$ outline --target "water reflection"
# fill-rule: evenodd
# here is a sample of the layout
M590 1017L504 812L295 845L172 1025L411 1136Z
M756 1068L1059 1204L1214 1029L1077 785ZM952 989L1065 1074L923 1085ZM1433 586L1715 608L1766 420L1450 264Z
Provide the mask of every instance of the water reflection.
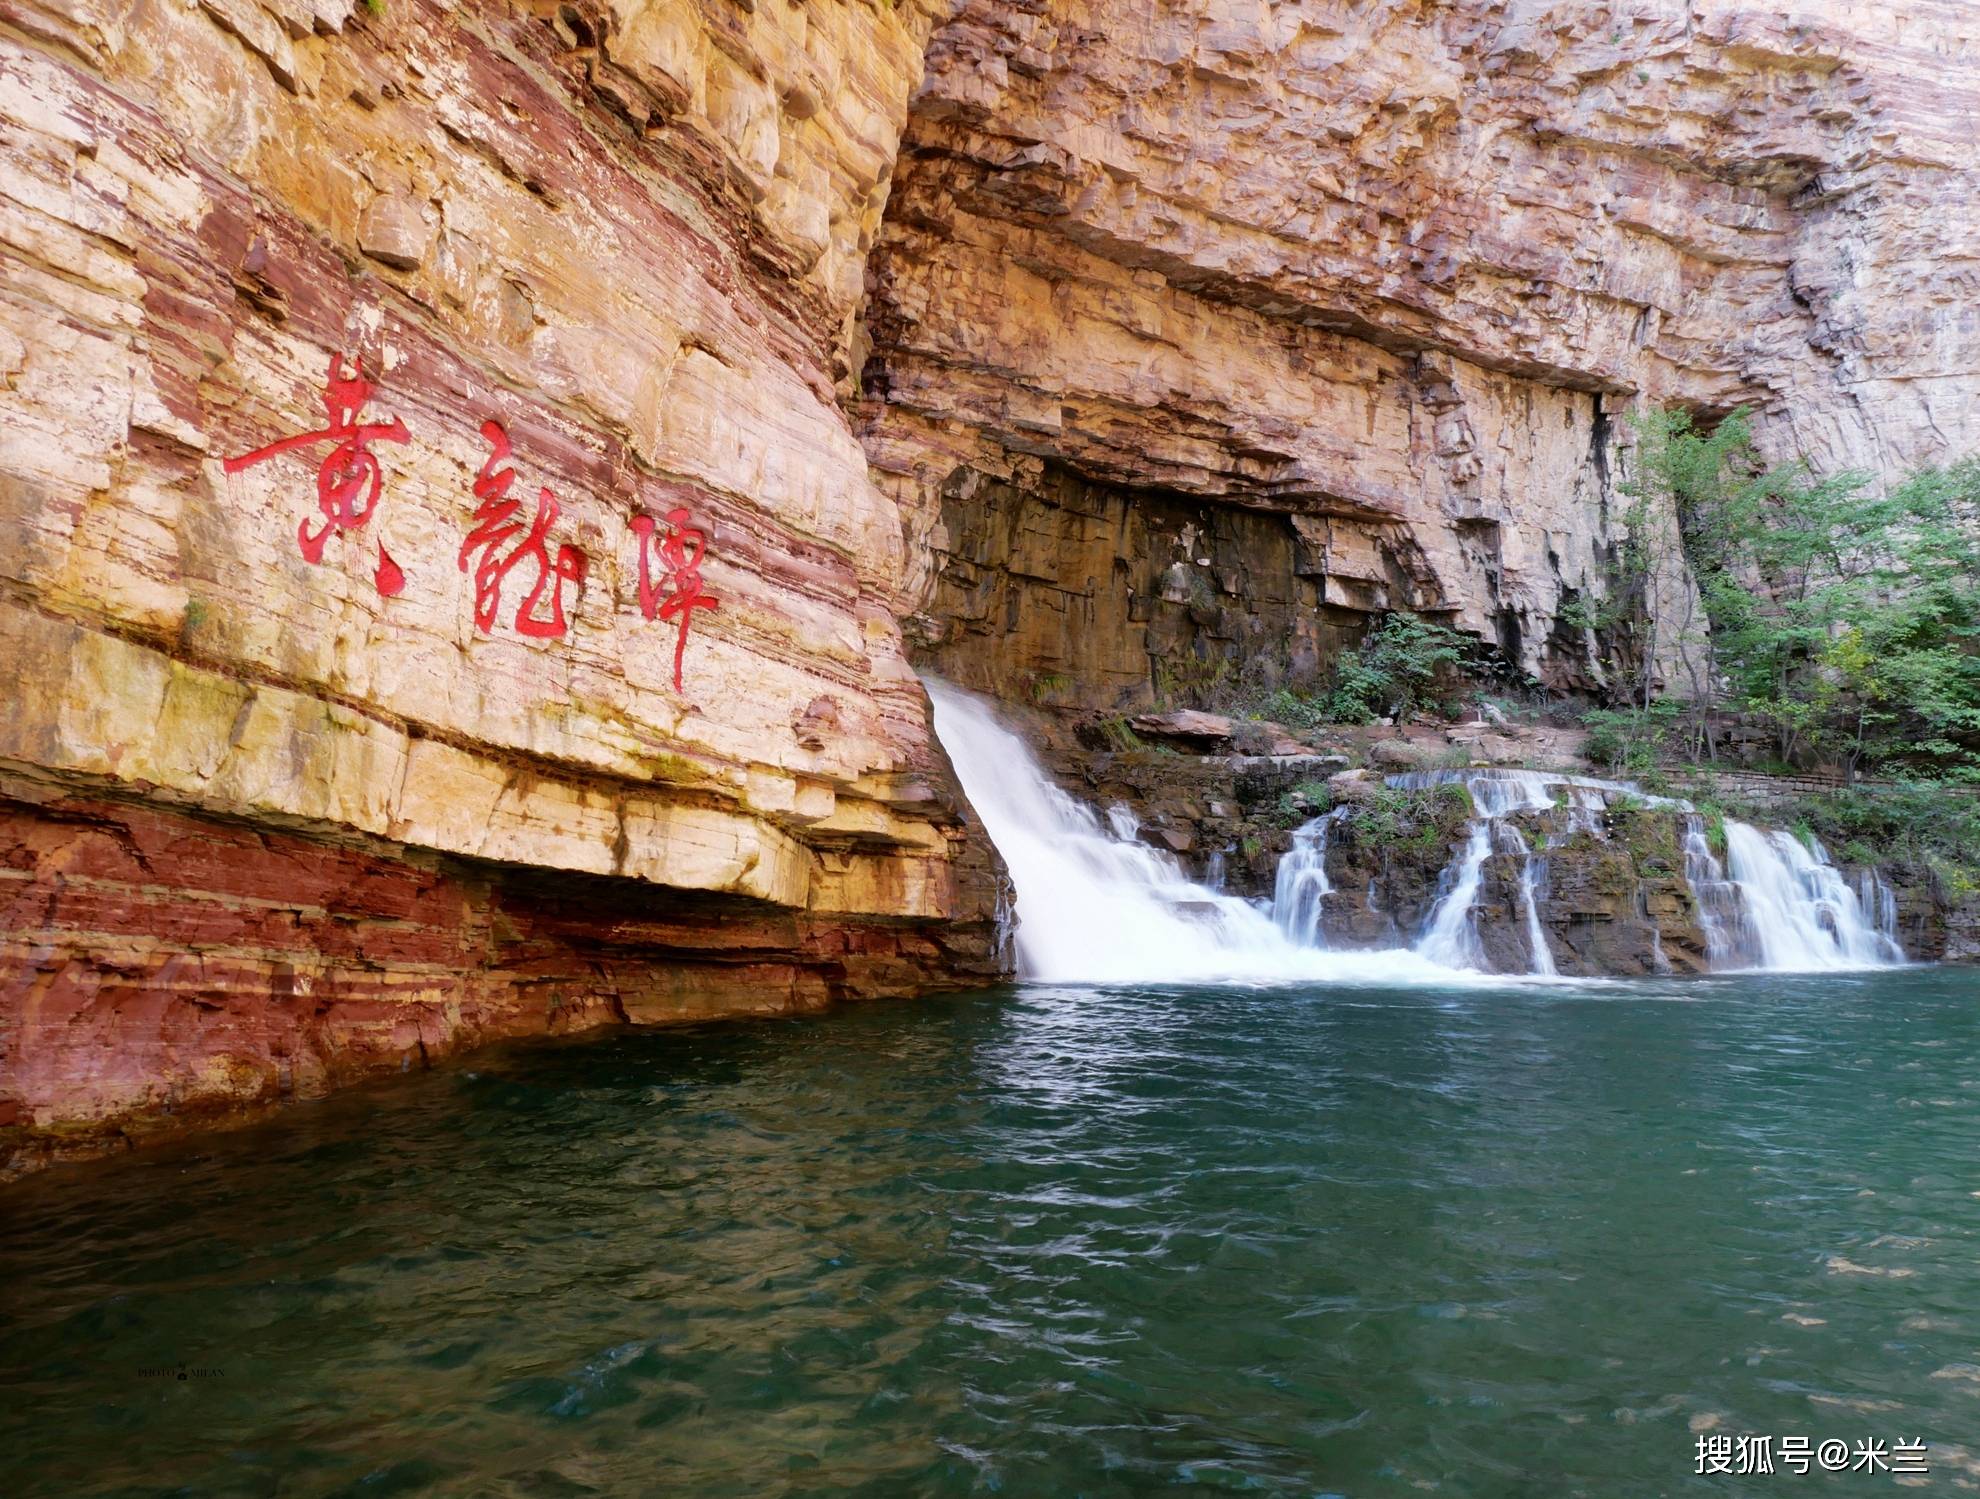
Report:
M268 1128L8 1188L0 1365L14 1372L0 1419L0 1490L10 1494L1143 1493L1162 1487L1356 1493L1684 1492L1695 1428L1956 1441L1969 1415L1980 1209L1971 1175L1976 1037L1967 975L1912 971L1871 976L1435 992L1033 989L827 1017L513 1050L293 1111Z

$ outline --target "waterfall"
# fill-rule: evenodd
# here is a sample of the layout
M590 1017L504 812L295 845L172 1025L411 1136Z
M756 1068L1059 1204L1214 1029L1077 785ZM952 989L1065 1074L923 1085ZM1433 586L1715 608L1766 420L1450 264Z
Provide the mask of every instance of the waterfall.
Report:
M1893 949L1902 954L1896 933L1898 916L1896 893L1876 868L1864 867L1858 873L1857 892L1863 911L1879 935L1889 940Z
M1376 983L1451 982L1457 975L1404 951L1337 953L1291 940L1264 910L1191 881L1172 857L1137 841L1135 818L1123 808L1111 811L1105 821L1053 784L1022 739L998 722L989 704L937 680L927 680L936 731L978 816L1009 869L1016 891L1016 946L1020 975L1041 980L1123 983L1352 979Z
M1509 819L1517 813L1553 812L1559 804L1568 805L1573 826L1595 817L1608 792L1626 790L1620 784L1520 770L1489 769L1458 772L1414 772L1388 777L1389 786L1421 790L1452 783L1465 786L1477 815L1470 825L1466 843L1440 879L1439 894L1415 949L1422 955L1449 966L1482 969L1487 965L1474 911L1487 859L1495 852L1521 861L1519 905L1529 951L1529 976L1552 977L1558 972L1539 914L1540 885L1531 844ZM1538 860L1543 876L1546 861Z
M1322 932L1323 898L1333 890L1326 869L1328 831L1347 809L1338 808L1301 826L1294 834L1292 848L1282 857L1277 869L1272 907L1274 923L1288 940L1303 947L1320 948L1326 945Z
M988 704L938 681L929 681L936 731L1015 884L1016 943L1020 973L1033 979L1115 983L1351 979L1374 982L1444 982L1488 968L1476 907L1492 855L1519 861L1518 908L1533 977L1557 974L1542 910L1548 896L1549 862L1515 820L1553 815L1552 832L1605 837L1603 815L1619 797L1682 814L1684 873L1694 894L1711 969L1845 969L1900 964L1895 895L1873 870L1849 881L1818 845L1728 821L1726 864L1712 854L1702 820L1687 802L1647 794L1629 783L1556 773L1505 769L1417 772L1388 777L1389 786L1421 790L1452 782L1466 786L1476 814L1438 883L1437 897L1411 950L1329 951L1326 932L1329 836L1352 809L1341 806L1299 828L1280 863L1269 908L1192 881L1172 855L1141 842L1136 817L1124 807L1099 815L1055 786L1022 740L998 721Z
M1465 848L1440 878L1439 895L1415 950L1432 961L1456 968L1483 968L1484 956L1476 925L1475 902L1482 880L1483 866L1490 852L1489 822L1482 819L1473 821Z
M1538 912L1539 898L1531 846L1508 818L1565 808L1568 829L1603 836L1599 815L1616 796L1685 814L1682 850L1711 969L1822 970L1886 966L1906 961L1896 937L1896 897L1875 871L1865 871L1853 888L1816 840L1806 845L1788 834L1727 821L1729 872L1711 852L1702 819L1682 800L1648 794L1630 783L1528 770L1474 769L1407 773L1388 777L1389 786L1421 790L1452 782L1466 786L1477 813L1466 844L1440 878L1440 893L1415 950L1438 962L1457 967L1480 967L1484 961L1473 909L1486 860L1493 851L1522 858L1520 908L1528 939L1532 974L1543 977L1556 971Z
M1894 935L1895 899L1889 902L1890 929L1880 927L1883 912L1867 917L1864 902L1829 860L1818 839L1806 844L1786 832L1761 830L1741 822L1726 822L1729 870L1750 916L1758 967L1780 971L1812 971L1884 966L1905 961Z
M1685 860L1685 878L1693 893L1699 926L1706 940L1708 965L1714 969L1742 966L1753 951L1751 931L1738 886L1727 880L1720 860L1711 851L1703 819L1694 813L1685 817L1682 849Z
M1520 906L1525 923L1530 955L1530 972L1538 976L1555 976L1558 971L1552 956L1539 915L1538 883L1535 876L1535 859L1526 838L1509 822L1494 821L1492 827L1495 847L1502 852L1517 856L1521 861ZM1539 861L1543 876L1545 871L1545 859Z

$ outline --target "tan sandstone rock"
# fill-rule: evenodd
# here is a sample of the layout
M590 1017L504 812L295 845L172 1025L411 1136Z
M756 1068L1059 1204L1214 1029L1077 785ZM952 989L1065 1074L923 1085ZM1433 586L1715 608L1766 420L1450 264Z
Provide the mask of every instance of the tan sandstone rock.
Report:
M934 35L873 273L866 446L920 546L928 657L950 676L1007 691L1026 673L1076 677L1092 704L1144 703L1178 661L1296 683L1317 677L1372 612L1412 607L1474 632L1512 667L1566 687L1599 688L1615 664L1566 605L1599 603L1629 505L1630 413L1644 402L1679 402L1706 419L1751 404L1771 455L1887 475L1980 449L1980 173L1968 141L1979 89L1980 11L1957 0L1756 5L1747 0L1649 0L1564 6L1496 1L1247 4L1074 0L1020 7L970 0ZM1674 566L1657 583L1660 670L1682 686L1691 588ZM1039 568L1031 537L1055 538L1056 565Z
M35 1154L80 1119L104 1126L170 1098L188 1116L266 1100L495 1034L793 1007L995 976L995 871L966 840L902 641L903 527L835 399L899 135L934 17L922 4L698 0L462 7L398 0L382 13L238 0L192 6L26 3L0 43L0 638L16 677L0 733L12 895L0 939L0 1108ZM543 557L573 559L548 594L523 554L486 619L464 548L491 468L487 422L506 434L521 527L554 495ZM701 583L717 606L694 610L675 685L677 623L645 617L636 521L680 511L701 534ZM376 424L377 498L337 499L336 433L239 467L224 462L340 422ZM337 892L376 888L434 908L389 938L395 905ZM339 414L328 381L361 370L369 399ZM235 851L242 828L288 839L278 859ZM333 935L342 901L368 937L361 959ZM103 842L94 898L76 896L71 871ZM226 848L234 872L172 852Z

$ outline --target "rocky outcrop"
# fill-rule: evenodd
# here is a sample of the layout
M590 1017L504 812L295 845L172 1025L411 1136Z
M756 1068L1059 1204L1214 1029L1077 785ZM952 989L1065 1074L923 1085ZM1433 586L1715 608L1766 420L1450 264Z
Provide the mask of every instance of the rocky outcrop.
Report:
M1621 642L1589 632L1625 526L1630 408L1640 401L1683 403L1706 417L1749 403L1773 455L1887 473L1980 448L1980 328L1972 312L1980 254L1980 173L1965 142L1980 80L1954 62L1980 48L1980 14L1955 0L1765 6L1726 0L1561 6L1515 0L1367 4L1050 0L1012 6L972 1L935 34L871 273L866 442L923 567L932 659L967 680L1072 675L1092 706L1155 692L1160 664L1235 669L1275 642L1264 670L1294 676L1328 661L1369 612L1406 606L1456 621L1516 667L1564 688L1598 689ZM1659 579L1660 669L1676 678L1691 590L1678 569ZM1049 537L1063 561L1041 570L1034 560Z
M1700 0L1560 7L1520 0L1298 0L479 0L198 0L0 0L0 639L15 676L0 734L0 1119L23 1160L97 1145L156 1118L218 1115L493 1036L809 1005L1000 976L1000 871L939 754L910 657L1010 699L1129 716L1213 689L1311 685L1382 610L1416 608L1471 630L1508 672L1596 690L1628 643L1588 629L1622 539L1631 404L1756 405L1772 451L1887 472L1976 446L1976 171L1967 140L1977 23L1957 0L1759 10ZM1244 745L1254 796L1185 789L1149 832L1173 845L1193 820L1250 881L1309 797L1296 745ZM1674 571L1654 605L1682 615L1692 593ZM1151 727L1170 748L1217 741Z
M0 639L13 672L0 755L9 785L0 962L0 1112L31 1149L108 1134L140 1115L225 1110L498 1034L808 1006L834 994L899 993L996 976L995 871L973 846L902 645L903 529L835 399L905 110L934 17L922 4L646 1L528 5L212 0L196 7L15 2L0 48Z

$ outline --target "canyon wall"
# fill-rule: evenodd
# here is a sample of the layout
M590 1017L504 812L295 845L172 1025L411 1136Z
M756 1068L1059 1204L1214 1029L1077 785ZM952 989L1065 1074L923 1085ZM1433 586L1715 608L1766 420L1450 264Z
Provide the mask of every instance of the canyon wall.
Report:
M992 921L999 873L973 844L903 648L904 530L837 400L906 106L935 16L913 0L499 4L329 0L0 0L0 641L13 675L0 743L0 1140L25 1163L168 1119L227 1112L497 1035L808 1008L840 995L905 994L1004 972Z
M1586 628L1624 537L1631 409L1675 400L1708 417L1750 402L1771 454L1887 474L1980 447L1980 173L1969 146L1980 16L1957 0L1745 6L1693 0L1559 6L1527 0L389 0L0 0L0 637L15 676L0 741L0 1140L18 1166L187 1118L223 1115L498 1036L770 1011L982 981L1008 972L999 868L933 739L912 661L1013 699L1113 711L1217 684L1315 683L1384 609L1417 608L1478 635L1510 671L1600 691L1619 647ZM1676 678L1691 587L1674 568L1660 592L1659 668Z
M900 505L921 570L916 646L944 674L1015 697L1046 678L1088 708L1145 704L1184 651L1197 678L1238 670L1298 684L1382 609L1421 609L1480 637L1513 669L1567 689L1600 689L1614 666L1584 621L1605 594L1626 521L1631 410L1644 402L1684 404L1705 420L1749 404L1770 456L1888 475L1980 450L1980 175L1968 138L1980 93L1980 10L1955 0L1767 4L1704 0L1448 0L1030 0L972 0L934 35L872 270L863 420L876 471ZM1660 582L1658 665L1680 687L1692 590L1678 566ZM1265 658L1288 596L1304 625ZM1206 523L1203 504L1254 512L1245 519ZM1219 529L1263 538L1239 559Z

